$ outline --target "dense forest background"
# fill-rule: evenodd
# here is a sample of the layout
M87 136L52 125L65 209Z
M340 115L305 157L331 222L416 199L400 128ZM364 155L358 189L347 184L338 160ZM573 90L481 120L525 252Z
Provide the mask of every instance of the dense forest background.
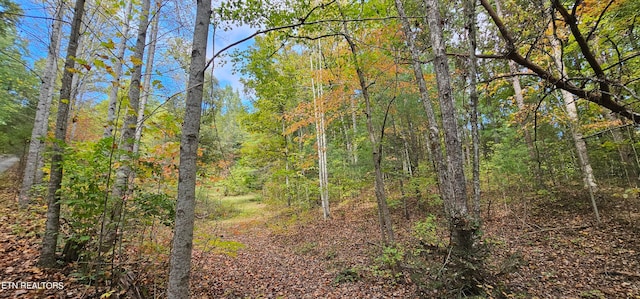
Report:
M20 156L20 163L2 177L3 234L0 238L5 258L0 281L66 281L68 297L274 297L457 297L470 296L517 298L532 297L634 298L640 295L638 224L640 213L639 99L640 85L640 2L631 0L523 1L504 0L414 1L233 1L221 3L141 0L103 1L92 0L19 2L0 0L0 154ZM0 296L50 296L60 290L2 290ZM241 86L231 83L228 71L240 78ZM252 268L252 279L237 274ZM328 280L326 288L308 285ZM313 265L300 265L302 259L313 259Z

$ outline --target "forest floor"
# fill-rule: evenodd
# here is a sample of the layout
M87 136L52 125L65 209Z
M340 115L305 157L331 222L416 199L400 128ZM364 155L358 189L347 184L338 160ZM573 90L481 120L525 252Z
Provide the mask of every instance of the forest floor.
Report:
M412 232L415 222L425 218L428 213L439 214L438 207L431 207L409 200L410 220L403 218L401 208L393 211L399 247L403 250L405 259L397 268L391 270L383 257L374 201L369 199L373 194L366 193L333 206L332 219L324 222L318 210L302 211L291 209L277 211L252 195L218 198L216 206L230 213L221 220L213 220L206 207L199 210L196 224L191 287L194 298L449 298L451 294L435 281L446 259L446 250L422 251L422 255L411 256L419 246ZM491 205L485 205L484 240L488 250L486 273L488 279L480 285L497 298L640 298L640 201L636 197L625 199L609 191L613 195L600 200L602 223L595 225L587 196L577 191L535 193L526 200L510 198L502 194L485 193L485 198L493 198ZM46 270L36 266L45 210L41 207L20 212L15 203L16 175L9 173L0 178L0 282L64 282L64 289L13 289L4 284L0 290L0 298L99 298L105 291L84 285L67 270ZM161 298L166 277L167 257L170 232L166 229L154 231L155 247L141 246L135 252L156 252L142 268L146 273L130 272L129 290L122 291L123 298L132 297L131 289L142 292L144 296ZM438 233L444 240L447 231L438 228ZM416 258L424 259L424 264L415 263ZM422 276L416 274L416 268L424 272Z

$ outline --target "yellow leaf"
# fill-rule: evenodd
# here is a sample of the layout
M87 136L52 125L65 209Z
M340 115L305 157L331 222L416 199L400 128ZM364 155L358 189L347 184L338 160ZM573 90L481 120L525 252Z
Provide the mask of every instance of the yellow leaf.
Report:
M139 66L142 65L142 60L136 57L132 56L131 55L130 60L135 66Z
M115 47L115 43L111 39L107 42L102 42L101 45L108 49L114 49Z

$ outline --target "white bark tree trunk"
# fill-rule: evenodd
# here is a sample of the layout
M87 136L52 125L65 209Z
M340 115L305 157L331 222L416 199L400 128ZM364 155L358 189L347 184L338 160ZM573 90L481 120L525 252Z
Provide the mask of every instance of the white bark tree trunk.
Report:
M328 185L327 160L327 154L325 124L325 114L323 102L323 88L320 77L317 81L317 83L313 76L311 81L312 87L314 110L314 115L316 130L319 174L319 186L324 220L327 220L330 216L329 202ZM311 70L313 74L314 69L314 55L310 55ZM321 69L320 55L318 55L318 61L315 63L318 70ZM319 43L318 45L318 51L321 51Z
M466 17L465 19L467 30L467 36L469 56L468 62L469 70L468 74L470 82L469 86L471 114L470 117L472 140L472 155L473 165L472 170L473 192L473 205L474 215L477 221L481 221L481 211L480 202L481 198L480 179L480 158L479 141L478 118L478 104L477 81L477 67L476 46L476 36L477 32L476 21L476 0L465 0L464 7Z
M39 175L39 180L37 174L43 163L43 154L45 146L45 139L48 129L48 122L54 87L57 76L58 66L57 64L62 36L61 32L62 28L63 7L63 3L61 0L57 5L54 13L49 47L45 65L45 69L42 80L34 124L30 141L19 197L19 202L21 207L27 206L31 196L30 191L33 186L40 183L42 178L42 174Z
M178 193L174 234L170 259L170 265L167 295L169 299L190 298L189 288L191 257L193 245L193 234L195 206L195 195L198 140L200 124L206 54L208 32L211 13L211 0L198 0L193 40L186 105L181 141Z
M118 43L116 55L116 61L113 66L113 78L112 85L109 92L109 96L107 120L103 137L112 137L116 119L116 113L118 92L120 88L120 82L122 75L122 70L124 62L124 57L128 39L130 27L130 17L132 13L132 9L133 5L131 0L127 0L125 8L125 13L123 17L123 24L122 35Z
M591 199L592 208L598 223L600 222L600 218L598 209L594 195L598 188L589 159L586 144L579 129L579 122L576 103L575 105L576 98L572 94L565 90L560 90L570 124L569 125L576 150L583 178L584 185L589 191ZM560 41L554 36L550 37L551 41L554 62L556 65L562 78L566 78L567 74L564 63L562 59L562 51Z
M133 146L133 153L136 154L139 152L140 141L141 139L144 122L146 105L150 96L151 90L152 73L159 27L159 18L160 2L157 3L157 8L153 16L153 20L151 24L150 39L147 54L147 59L145 64L145 68L143 88L143 94L140 100L138 110L135 134L135 142Z
M426 138L427 146L437 173L440 193L445 203L445 210L448 211L449 207L448 203L453 197L452 181L448 177L448 171L445 162L445 156L442 149L440 131L435 113L429 95L420 60L420 54L415 44L416 35L411 28L409 21L407 17L401 0L395 0L396 8L399 14L411 56L414 73L419 88L421 101L426 114L429 131L429 136Z
M450 207L449 214L450 222L452 226L451 235L453 246L465 251L473 245L471 235L465 232L469 228L466 186L466 179L464 175L464 158L460 136L458 131L457 116L450 79L450 75L443 34L442 20L437 0L424 0L427 7L427 21L430 32L430 37L434 58L434 66L438 91L438 95L441 111L446 157L447 173L452 185L453 197L447 201Z

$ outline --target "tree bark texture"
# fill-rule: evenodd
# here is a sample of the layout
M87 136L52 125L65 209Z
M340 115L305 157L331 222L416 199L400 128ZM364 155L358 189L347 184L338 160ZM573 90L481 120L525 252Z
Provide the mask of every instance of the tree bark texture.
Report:
M61 196L60 192L63 174L63 155L67 130L69 113L69 108L73 74L72 71L75 67L75 60L82 21L84 13L84 8L85 0L77 0L74 9L74 13L64 68L58 108L51 166L51 171L47 197L48 201L47 217L45 226L45 230L39 264L45 267L54 267L56 264L56 255L57 241L60 225L59 221L60 215L60 200Z
M61 0L55 8L54 17L44 72L42 80L34 124L30 141L19 197L19 203L22 208L27 206L31 197L30 191L34 185L41 183L42 174L40 180L38 180L38 170L45 148L45 139L48 129L48 122L54 87L57 76L58 67L57 63L61 41L63 3Z
M467 32L467 38L469 50L469 57L468 61L469 71L468 73L469 79L470 108L471 106L470 118L472 141L472 156L473 164L472 168L473 194L473 207L475 220L480 222L481 216L481 211L480 202L481 198L480 179L480 155L479 140L478 117L477 69L476 45L477 45L476 37L477 33L476 20L476 0L464 0L465 19Z
M193 232L195 212L196 165L202 101L203 97L203 89L208 31L211 13L211 0L198 0L192 47L191 62L189 69L189 78L187 92L186 107L182 132L180 154L178 193L174 234L170 259L170 265L167 295L169 299L190 298L189 288L191 257L193 245Z
M446 157L446 167L449 179L451 183L453 197L444 202L449 206L448 216L450 222L451 242L455 252L456 250L462 259L466 259L466 255L473 249L475 229L469 217L467 202L466 181L464 173L464 157L458 127L457 116L450 79L449 67L444 44L442 21L437 0L425 0L427 12L427 21L430 32L430 37L434 58L434 66L437 84L439 102L441 110Z
M140 100L138 110L135 134L135 141L133 147L133 153L138 154L144 124L145 112L147 102L151 93L151 83L153 66L157 42L158 30L159 30L160 4L157 2L157 8L153 16L153 20L151 23L151 28L149 40L150 40L147 52L147 57L145 65L144 81L143 86L143 94Z
M439 190L444 202L449 202L453 197L452 181L448 179L448 171L446 167L444 154L442 149L441 142L440 130L438 126L438 122L429 95L420 60L420 54L415 44L416 35L411 28L410 23L406 15L403 4L401 0L395 0L396 7L402 23L402 26L412 59L412 64L415 77L419 88L421 101L426 114L429 136L425 138L429 152L432 157L432 161L437 172ZM445 210L449 211L448 204L445 204Z

